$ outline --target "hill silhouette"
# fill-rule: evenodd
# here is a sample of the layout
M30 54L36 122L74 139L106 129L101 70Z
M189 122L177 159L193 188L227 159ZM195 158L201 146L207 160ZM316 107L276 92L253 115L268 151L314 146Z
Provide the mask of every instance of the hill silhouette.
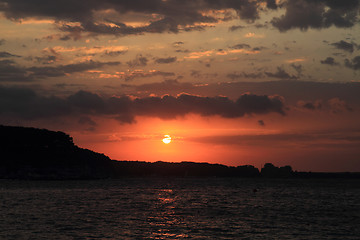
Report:
M168 177L253 177L280 178L288 178L292 177L303 178L330 178L338 177L355 178L360 178L360 173L326 173L294 172L290 166L277 167L270 163L265 164L261 171L253 166L248 165L233 167L217 164L187 162L173 163L159 161L154 163L137 161L115 161L104 155L90 150L81 148L75 145L72 138L68 135L62 132L58 132L41 129L24 127L0 126L0 179L92 179L151 176Z
M70 136L62 132L56 132L43 129L4 126L0 126L0 150L1 154L0 167L0 178L40 179L64 179L101 178L110 177L112 170L112 163L111 159L104 155L85 149L77 147Z

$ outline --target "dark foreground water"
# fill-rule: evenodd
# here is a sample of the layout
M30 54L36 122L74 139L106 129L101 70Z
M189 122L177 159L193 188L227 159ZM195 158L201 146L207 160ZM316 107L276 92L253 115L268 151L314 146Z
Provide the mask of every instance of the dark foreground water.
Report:
M360 239L360 180L329 179L313 180L307 179L303 180L225 179L210 178L206 179L181 179L127 178L129 179L90 181L18 181L0 180L0 239L184 239L333 239Z

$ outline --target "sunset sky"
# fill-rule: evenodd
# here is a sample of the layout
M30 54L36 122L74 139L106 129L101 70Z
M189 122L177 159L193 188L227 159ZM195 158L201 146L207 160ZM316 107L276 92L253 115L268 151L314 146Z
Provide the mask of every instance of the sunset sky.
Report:
M66 132L74 138L75 145L103 153L115 160L166 161L172 162L187 161L218 163L234 166L249 164L259 168L268 161L278 166L289 165L299 171L360 171L360 0L306 0L98 0L58 1L32 0L0 0L0 124L37 127ZM172 140L168 145L161 140L168 134Z

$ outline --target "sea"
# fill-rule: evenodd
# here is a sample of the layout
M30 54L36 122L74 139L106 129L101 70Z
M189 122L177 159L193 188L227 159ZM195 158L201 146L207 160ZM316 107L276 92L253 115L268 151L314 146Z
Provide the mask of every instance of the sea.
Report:
M0 239L360 239L360 179L260 179L224 178L150 178L131 178L104 180L38 181L0 180Z

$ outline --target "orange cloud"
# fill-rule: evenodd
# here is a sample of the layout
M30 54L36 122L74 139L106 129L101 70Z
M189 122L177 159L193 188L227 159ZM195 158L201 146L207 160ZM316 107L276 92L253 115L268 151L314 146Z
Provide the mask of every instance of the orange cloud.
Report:
M190 55L183 58L196 59L206 56L210 56L212 55L214 51L212 50L207 50L209 51L196 52L192 52L189 54Z
M258 34L252 33L254 32L250 32L244 35L245 38L265 38L265 35Z
M291 59L285 61L288 63L290 63L303 62L307 60L304 58L294 58L296 59Z

